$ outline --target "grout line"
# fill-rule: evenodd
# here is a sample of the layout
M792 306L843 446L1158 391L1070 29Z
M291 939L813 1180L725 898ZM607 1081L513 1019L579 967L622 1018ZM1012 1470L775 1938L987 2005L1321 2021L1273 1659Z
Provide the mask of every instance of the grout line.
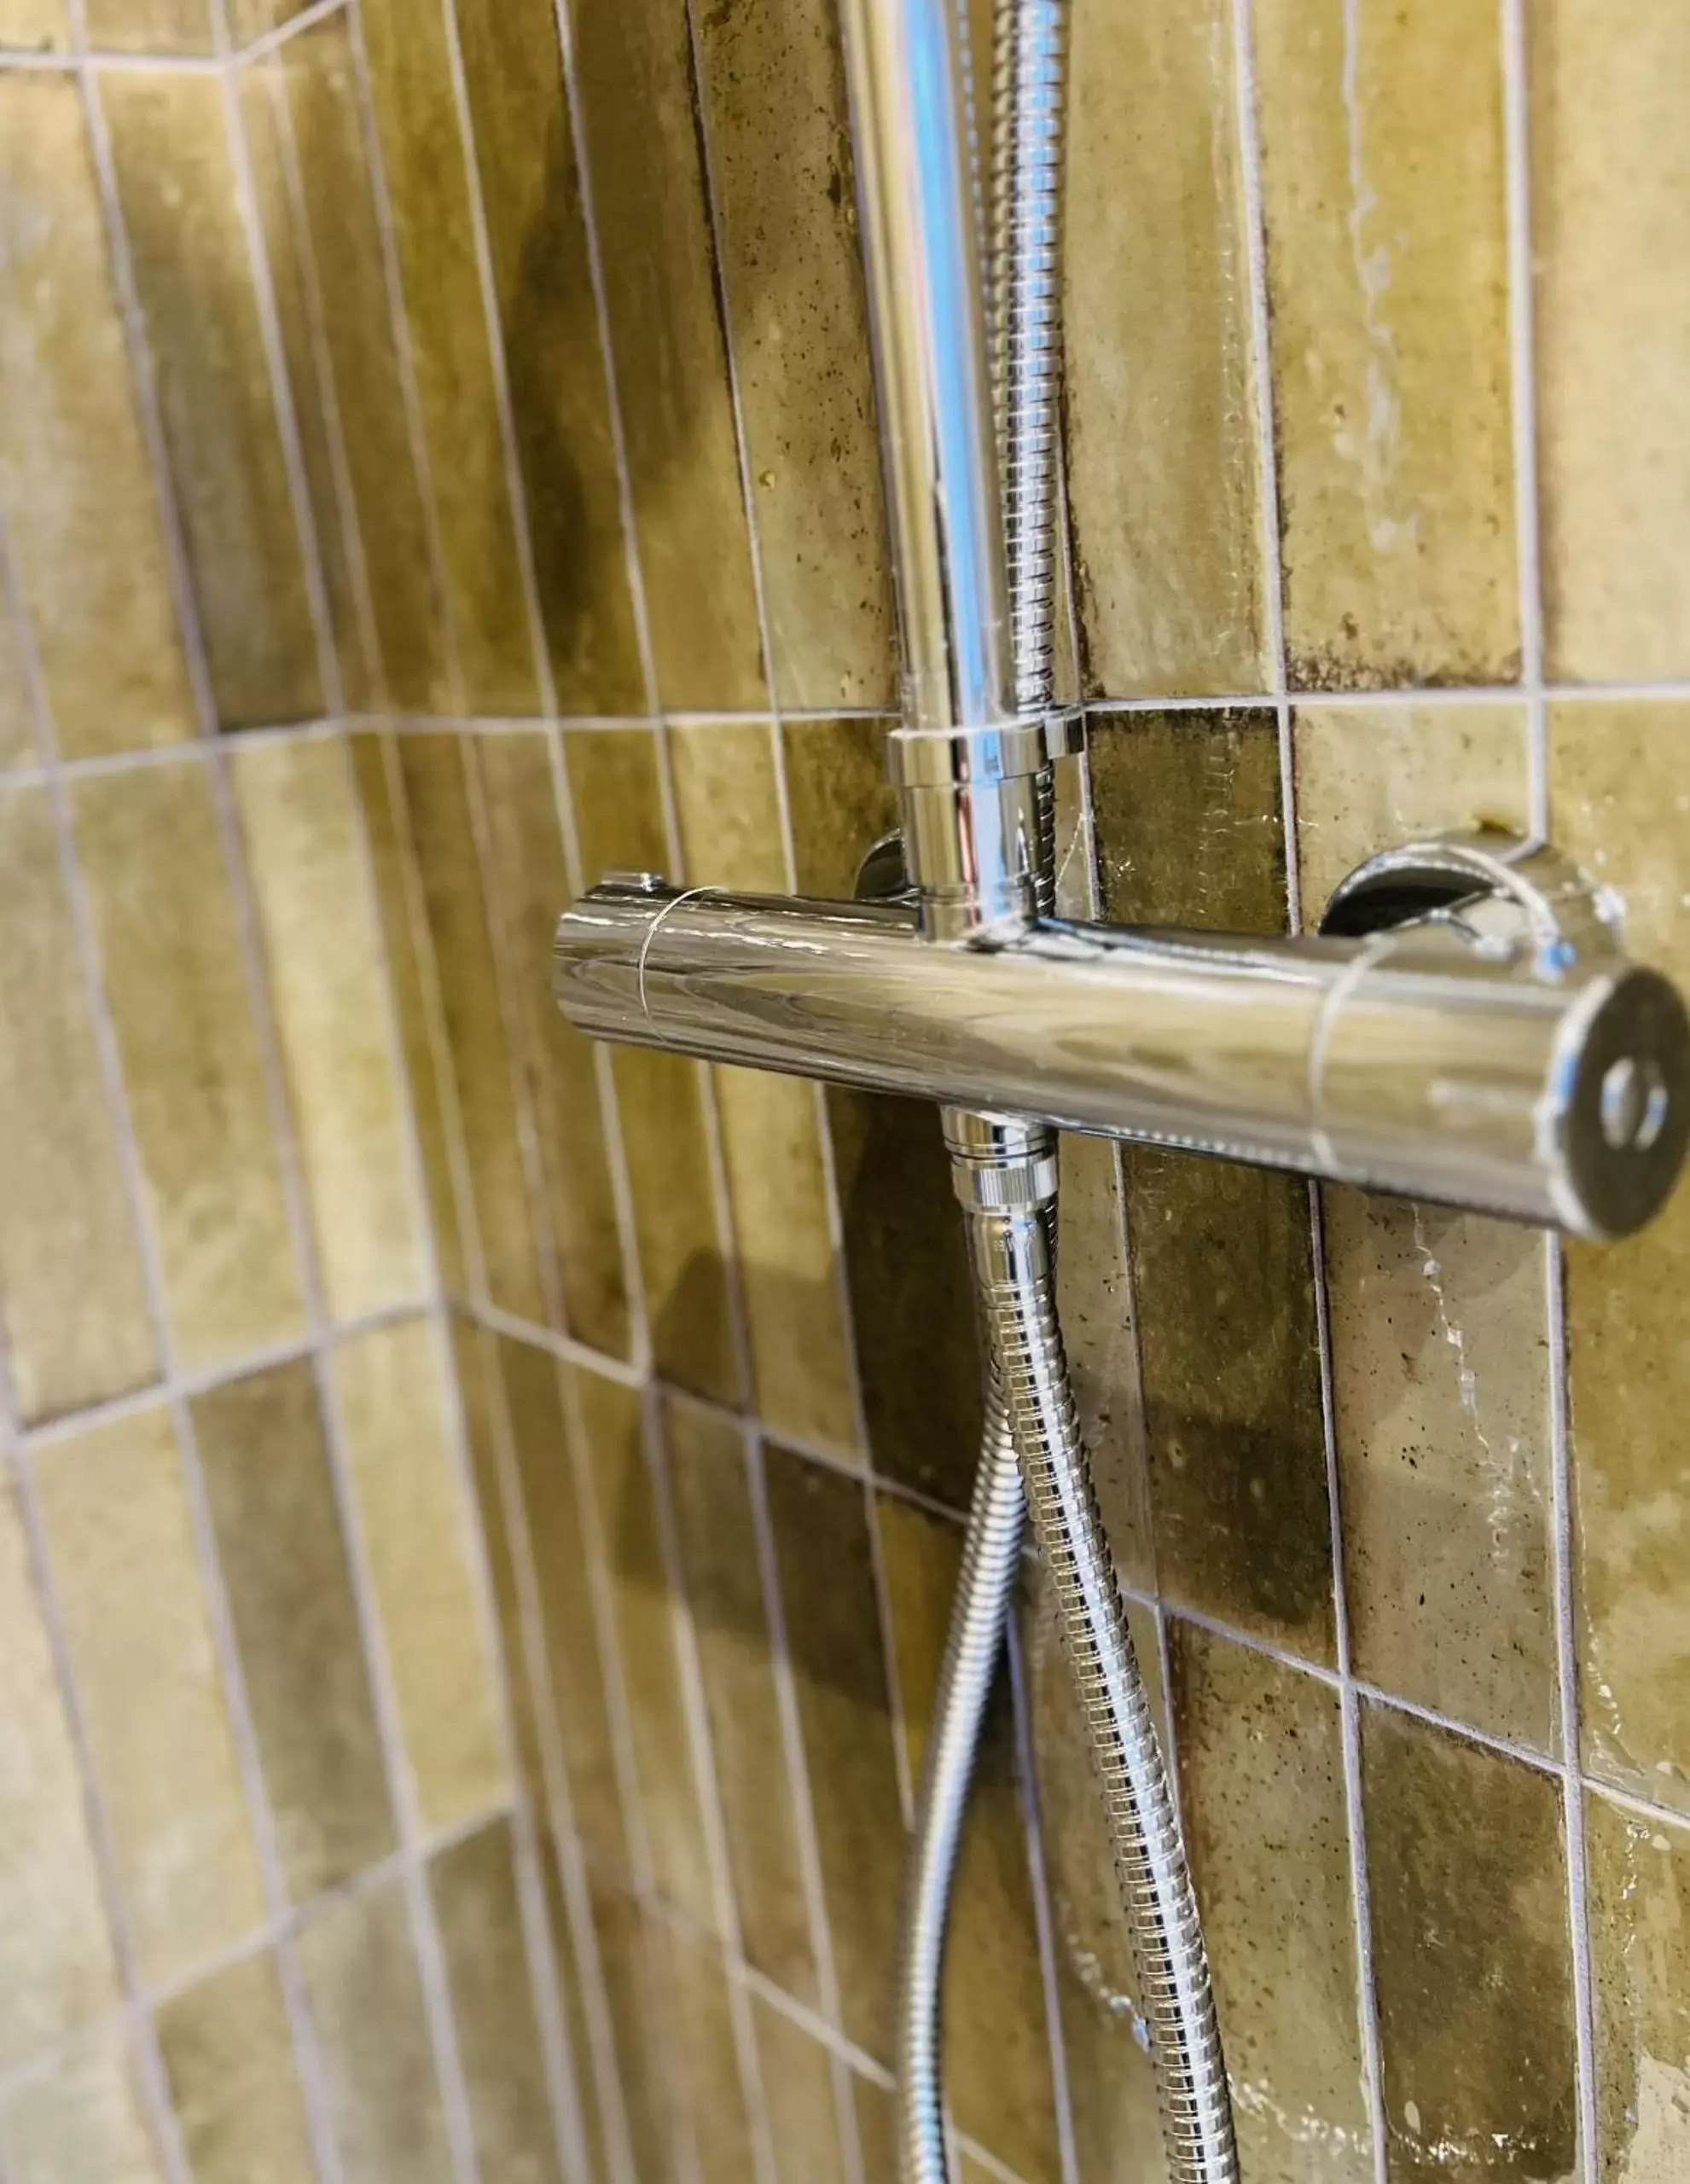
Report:
M1534 309L1530 191L1528 44L1524 0L1501 0L1499 15L1504 122L1510 386L1522 685L1528 705L1531 826L1535 834L1547 839L1548 822L1548 744L1543 688L1544 655L1536 431Z
M264 60L284 45L334 15L345 12L349 0L313 0L313 3L260 35L234 53L232 57L241 66Z
M106 71L209 78L220 73L224 62L216 54L182 55L113 50L81 44L74 50L37 50L18 48L0 49L0 74L76 74L87 71Z

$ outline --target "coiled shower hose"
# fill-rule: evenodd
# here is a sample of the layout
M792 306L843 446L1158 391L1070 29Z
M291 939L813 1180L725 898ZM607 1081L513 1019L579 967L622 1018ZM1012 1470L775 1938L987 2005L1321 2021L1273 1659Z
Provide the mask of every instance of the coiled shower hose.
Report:
M1054 1300L1055 1143L1048 1133L947 1112L957 1194L964 1204L988 1365L986 1426L924 1767L905 1884L897 2018L900 2184L948 2184L940 2035L944 1930L968 1786L1013 1594L1026 1507L1048 1571L1105 1805L1151 2042L1170 2184L1237 2184L1237 2161L1228 2094L1203 1942L1179 1827L1081 1440ZM997 0L995 15L991 339L1018 710L1034 714L1053 705L1054 543L1060 350L1060 258L1068 0Z

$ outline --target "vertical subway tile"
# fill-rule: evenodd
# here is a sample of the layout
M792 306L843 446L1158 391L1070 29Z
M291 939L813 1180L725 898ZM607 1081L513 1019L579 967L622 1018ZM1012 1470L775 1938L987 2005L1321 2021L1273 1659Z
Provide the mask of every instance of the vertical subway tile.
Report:
M891 2085L860 2071L852 2071L851 2083L857 2131L865 2177L890 2177L896 2174L898 2143L898 2125L895 2095Z
M11 588L14 573L9 555L0 548L0 773L38 764L44 754L38 735L33 693L26 658L26 632L21 612L15 612Z
M526 1598L518 1559L526 1560L520 1507L508 1503L502 1457L505 1419L497 1385L496 1338L462 1311L454 1311L450 1322L453 1380L462 1414L466 1455L479 1534L485 1547L503 1679L508 1695L513 1753L519 1789L544 1811L539 1733L539 1685L530 1671L525 1621Z
M626 1695L629 1735L653 1882L664 1899L702 1930L713 1931L717 1923L700 1797L689 1745L677 1642L677 1602L671 1590L662 1548L655 1484L647 1455L643 1407L638 1391L587 1371L570 1372L603 1553L621 1680Z
M166 1983L237 1942L264 1920L257 1856L235 1760L175 1432L168 1412L160 1407L80 1434L44 1453L35 1466L36 1490L48 1557L139 1973L150 1982Z
M90 1004L61 871L55 816L46 792L18 788L0 794L0 919L9 941L0 958L0 1014L15 1034L0 1043L0 1280L14 1399L26 1422L117 1394L149 1380L157 1368L141 1264L109 1103L102 1089Z
M812 2007L818 1994L793 1802L788 1780L743 1436L738 1430L683 1403L671 1402L664 1412L670 1473L686 1595L695 1640L744 1955L752 1967Z
M1159 1578L1175 1599L1328 1659L1332 1647L1332 1571L1308 1192L1296 1179L1158 1150L1133 1148L1123 1159ZM1094 725L1091 766L1106 914L1112 918L1268 932L1284 929L1285 882L1276 724L1265 712L1126 715Z
M421 415L438 521L448 603L465 704L471 712L520 714L538 711L539 700L502 433L494 363L476 262L466 150L455 106L445 8L433 0L372 0L360 9L377 136L384 166Z
M299 1936L297 1948L322 2058L329 2112L343 2172L372 2184L450 2184L454 2171L405 1898L398 1883L335 1902Z
M0 228L5 240L0 299L0 495L5 501L20 590L32 619L44 682L62 755L74 757L177 741L195 733L194 709L179 640L163 530L138 413L78 88L71 76L9 73L0 84ZM90 627L102 632L97 646L86 642Z
M1690 26L1681 10L1660 0L1629 0L1618 9L1585 0L1556 0L1528 14L1538 439L1547 673L1558 681L1681 677L1690 668L1681 607L1687 577L1684 520L1690 506L1690 402L1682 367L1690 334L1682 270L1690 264L1690 224L1672 115L1674 90L1690 67Z
M627 1356L630 1340L629 1297L594 1048L563 1019L551 992L551 948L557 919L572 892L566 870L548 741L540 731L481 738L473 747L487 815L492 879L516 1045L534 1118L551 1247L555 1251L568 1329L578 1339L613 1355Z
M238 1962L171 1997L154 2013L159 2046L195 2184L310 2184L316 2173L284 1999L275 1959L266 1951Z
M688 2184L696 2172L682 2073L677 2065L674 1999L668 1978L668 1933L624 1890L597 1882L591 1890L594 1928L636 2174L641 2184Z
M1358 1673L1421 1703L1542 1750L1555 1748L1558 1720L1551 1587L1548 1335L1542 1239L1507 1223L1333 1189L1323 1203L1335 1423L1353 1658ZM1455 707L1303 707L1295 725L1298 822L1305 917L1311 924L1339 879L1371 851L1446 828L1488 825L1524 834L1528 825L1528 752L1524 707L1484 704Z
M1406 1716L1370 1705L1362 1710L1362 1746L1368 1873L1391 2175L1394 2180L1425 2175L1559 2180L1574 2173L1577 2160L1571 1949L1559 1785L1554 1778Z
M396 1074L375 918L363 866L358 819L346 752L338 740L262 744L239 748L230 766L311 1208L325 1303L333 1317L352 1317L419 1297L427 1282L424 1240L410 1177L401 1088Z
M283 76L287 133L296 155L304 214L304 246L310 253L321 299L322 336L328 357L389 702L409 711L441 710L451 703L444 627L431 571L427 512L409 435L406 392L396 330L390 313L380 231L368 157L347 14L338 13L286 42L275 64Z
M258 1043L239 942L235 907L205 765L186 762L78 780L73 789L73 812L157 1243L177 1358L189 1371L218 1366L302 1333L302 1307Z
M751 2007L777 2184L846 2184L829 2053L804 2029L760 1996L752 1995Z
M69 35L64 9L64 0L0 0L0 47L40 52L62 50L68 45Z
M8 1726L0 1744L0 1933L3 1933L4 1979L0 1982L0 2067L10 2067L118 2003L118 1979L77 1763L47 1634L37 1604L20 1511L9 1484L0 1490L0 1713Z
M214 49L208 0L86 0L84 11L90 44L96 49L183 55L208 55Z
M722 1956L711 1941L677 1931L671 1937L670 1957L674 1984L679 2051L685 2068L700 2184L736 2184L756 2171L751 2122L736 2045L729 1993Z
M1192 4L1147 12L1092 5L1077 10L1074 26L1066 289L1069 473L1085 686L1094 695L1252 690L1263 686L1262 579L1247 263L1236 134L1229 12L1221 0L1192 0Z
M525 1944L510 1821L502 1819L437 1856L429 1869L429 1886L439 1930L477 2158L483 2176L508 2184L555 2184L560 2175L556 2138L531 1972Z
M578 153L567 108L555 15L549 0L457 0L456 14L488 227L492 276L508 375L513 427L526 499L539 603L560 710L572 714L634 714L647 709L645 679L633 605L607 386L590 270Z
M885 758L886 723L860 717L786 722L781 732L797 884L801 892L833 899L851 899L858 863L873 842L898 824L897 800L886 775Z
M1327 1684L1176 1618L1169 1630L1186 1834L1206 1936L1246 2173L1264 2184L1372 2184L1373 2152L1358 2023L1358 1978L1338 1694Z
M1682 2174L1690 2158L1690 1835L1684 1830L1592 1794L1585 1804L1595 2020L1599 2168L1604 2184L1637 2184Z
M1510 681L1519 672L1501 38L1493 16L1452 0L1429 9L1398 10L1381 0L1258 0L1256 33L1289 673L1295 688L1320 688Z
M1002 1664L983 1730L958 1859L944 1972L948 2098L955 2125L1030 2184L1060 2175L1050 2048L1017 1760L1013 1711L1007 1663ZM905 1504L880 1497L876 1515L898 1689L913 1780L920 1776L961 1562L961 1535L956 1528Z
M532 1208L523 1157L522 1129L466 769L470 760L461 735L444 733L401 736L397 746L439 999L488 1295L495 1304L537 1323L546 1317Z
M872 1544L861 1486L772 1444L765 1451L768 1497L791 1665L814 1809L817 1854L839 1984L842 2030L859 2046L877 2058L889 2055L895 1932L904 1838Z
M843 59L834 10L820 0L779 11L708 9L698 20L705 110L710 127L717 233L759 537L775 692L782 704L806 708L891 702L895 677L892 608ZM766 125L771 112L786 118L778 131Z
M612 340L659 697L669 710L754 707L764 696L764 677L717 270L706 195L687 15L656 0L611 9L569 2L584 115L584 154L594 195Z
M587 2175L593 2179L611 2173L607 2149L606 2111L620 2101L613 2075L614 2059L599 2037L601 2021L589 2020L576 1926L565 1902L555 1838L548 1833L538 1845L541 1880L560 1995L560 2015L567 2047Z
M283 1873L296 1902L336 1885L393 1850L394 1834L343 1536L311 1368L302 1362L251 1375L195 1397L192 1415Z
M462 1822L508 1790L493 1666L477 1600L470 1512L452 1449L454 1393L447 1388L435 1327L415 1320L363 1334L335 1349L330 1376L369 1570L423 1827L432 1831Z
M1675 1301L1690 1275L1690 1199L1681 1187L1660 1217L1640 1235L1602 1252L1571 1246L1567 1258L1567 1310L1582 1711L1586 1764L1606 1778L1671 1804L1690 1808L1690 1510L1682 1458L1682 1420L1689 1384ZM1551 708L1551 787L1553 837L1617 903L1630 950L1683 984L1690 974L1690 919L1681 846L1690 804L1690 708L1682 704L1590 702Z
M153 363L173 485L180 510L218 718L225 728L288 721L322 712L325 703L299 530L295 520L219 83L215 76L133 71L103 73L100 92L112 139L118 187Z
M107 2038L57 2054L39 2074L32 2074L0 2102L0 2149L15 2184L164 2184L165 2167L146 2111L135 2059L126 2042Z

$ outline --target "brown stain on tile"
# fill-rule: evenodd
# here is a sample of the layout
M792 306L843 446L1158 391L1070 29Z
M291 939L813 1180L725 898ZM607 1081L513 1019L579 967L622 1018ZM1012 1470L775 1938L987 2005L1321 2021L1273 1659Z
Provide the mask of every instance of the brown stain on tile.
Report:
M357 541L366 572L385 688L390 702L411 712L451 709L444 625L429 560L427 513L409 438L398 349L389 310L381 240L361 117L356 67L345 15L337 15L287 40L275 63L283 79L288 130L296 153L304 215L303 246L310 253L321 300L322 329L355 510Z
M1073 38L1066 301L1068 464L1085 689L1094 696L1246 689L1264 684L1261 560L1246 239L1236 143L1228 11L1220 0L1192 0L1192 4L1148 12L1093 5L1077 9Z
M592 285L578 162L567 109L553 9L547 0L461 0L456 10L509 385L515 443L525 486L540 606L560 707L565 713L629 714L646 710L645 680L633 610L607 381Z
M477 1593L478 1541L454 1449L456 1391L447 1385L437 1331L427 1321L414 1321L359 1335L334 1349L329 1377L370 1581L422 1826L432 1831L464 1821L510 1791L496 1677Z
M65 2051L17 2088L0 2106L0 2145L16 2184L163 2184L166 2171L142 2094L137 2062L126 2042L107 2038L89 2047Z
M418 403L438 526L439 548L463 705L471 712L523 715L539 710L539 696L499 419L494 366L475 258L466 149L454 104L445 21L440 10L398 0L371 0L360 11L375 128L385 172Z
M269 975L271 1000L311 1208L325 1304L334 1318L351 1318L417 1298L428 1284L426 1242L412 1181L406 1119L389 1025L386 984L347 754L340 739L247 746L235 752L230 771Z
M982 1734L958 1858L944 1972L947 2096L956 2126L1030 2184L1060 2175L1053 2074L1008 1664L1002 1660ZM875 1506L885 1587L911 1779L919 1781L961 1562L961 1535L955 1526L882 1496Z
M189 1407L284 1878L293 1901L303 1902L390 1853L395 1832L380 1753L376 1723L311 1368L301 1362L250 1375L195 1397Z
M524 1157L520 1113L469 783L468 738L451 733L400 735L396 745L439 1002L485 1286L491 1303L531 1321L543 1323L546 1315L533 1206Z
M1339 1697L1327 1684L1175 1618L1169 1632L1183 1815L1229 2072L1244 2173L1262 2184L1369 2184L1373 2174L1372 2129L1364 2089Z
M316 2173L287 2012L275 1959L266 1952L236 1963L170 1999L155 2015L160 2048L184 2147L196 2184L309 2184Z
M759 1995L751 1997L751 2005L772 2152L778 2184L846 2184L829 2052L800 2026Z
M1332 1568L1308 1194L1297 1179L1147 1148L1130 1148L1123 1162L1159 1581L1172 1598L1329 1661L1332 1657ZM1090 764L1106 917L1126 922L1164 922L1249 932L1283 931L1286 910L1277 733L1269 712L1123 716L1094 724Z
M737 1902L741 1948L746 1961L782 1989L813 2007L818 1994L794 1805L788 1780L744 1438L729 1425L682 1403L671 1402L665 1409L665 1427L682 1571L698 1654L729 1868Z
M1684 273L1690 268L1690 229L1675 94L1690 67L1690 23L1670 0L1635 0L1618 9L1589 0L1554 0L1528 16L1536 357L1547 673L1565 681L1684 677L1690 666L1681 608L1690 570L1684 538L1690 505L1690 405L1683 366L1690 340Z
M483 2175L505 2184L556 2184L561 2174L531 1973L525 1945L512 1824L502 1818L435 1856L429 1867L429 1890L438 1926L477 2159Z
M625 1357L631 1342L628 1286L594 1048L565 1020L551 995L551 950L557 919L573 893L566 871L548 743L540 734L480 738L473 747L488 820L491 872L515 1048L535 1124L538 1163L543 1176L545 1244L554 1257L569 1332L597 1349Z
M372 2184L450 2184L454 2173L405 1898L398 1885L392 1884L334 1905L299 1935L297 1950L317 2038L334 2136L345 2172Z
M658 1490L646 1447L647 1420L639 1392L593 1373L572 1368L570 1376L604 1565L642 1822L654 1885L664 1900L703 1931L715 1931L717 1920L700 1800L688 1738L678 1644L678 1603L671 1589L660 1529Z
M190 1371L218 1366L303 1333L303 1312L260 1058L237 934L235 903L205 765L185 762L76 780L70 796L76 835L149 1205L178 1368Z
M1668 2184L1690 2164L1690 1833L1594 1794L1584 1801L1594 2004L1599 2165L1603 2184Z
M1263 0L1256 26L1288 665L1293 687L1313 689L1510 681L1519 673L1501 44L1491 17L1452 0L1413 10L1339 0Z
M814 1811L817 1853L838 1978L842 2029L858 2046L880 2059L890 2054L895 1937L903 1836L873 1549L861 1486L771 1443L765 1450L767 1492L791 1665Z
M893 619L843 55L833 9L821 0L776 10L727 5L705 9L697 20L705 111L710 127L717 229L758 526L775 693L783 704L804 708L891 703L896 676Z
M60 865L54 814L45 791L18 789L0 793L0 918L9 941L0 958L0 1015L16 1034L0 1043L0 1276L13 1397L20 1417L26 1423L123 1392L151 1380L158 1368L137 1245L118 1149L114 1117L102 1086L94 1025Z
M611 335L659 693L666 709L729 709L758 706L765 690L729 384L722 303L704 182L698 101L686 15L655 0L614 9L570 3L577 70L584 108L584 160L591 177Z
M1559 1785L1552 1776L1371 1704L1362 1710L1362 1756L1376 1995L1382 2051L1391 2177L1499 2177L1559 2184L1577 2169L1571 1947Z
M176 742L195 734L194 708L180 645L160 511L131 380L125 336L77 84L67 76L15 73L0 82L0 205L3 205L4 273L0 290L0 479L17 568L61 755L72 758ZM85 642L90 627L102 631L98 646Z
M146 328L173 487L180 514L218 720L225 729L290 721L321 713L326 702L297 526L288 484L219 83L213 76L107 71L99 92L110 130L118 190Z
M1602 1777L1679 1807L1690 1807L1690 1506L1682 1458L1687 1376L1680 1300L1690 1279L1690 1197L1681 1184L1660 1217L1640 1235L1602 1252L1572 1245L1567 1254L1567 1307L1582 1712L1586 1764ZM1690 924L1682 846L1690 801L1690 706L1601 701L1551 708L1550 758L1553 838L1600 884L1617 891L1630 950L1680 982L1690 984Z
M88 0L84 11L90 44L95 49L206 55L214 49L207 0Z
M36 1461L36 1492L49 1563L139 1973L149 1982L166 1984L235 1943L265 1920L258 1860L235 1756L175 1432L168 1412L160 1407L76 1436Z
M37 1605L30 1558L20 1508L9 1478L0 1490L0 1714L8 1726L0 1746L0 1929L5 1932L8 1976L0 1988L0 2062L9 2067L118 2004L118 1977L78 1770L48 1637Z

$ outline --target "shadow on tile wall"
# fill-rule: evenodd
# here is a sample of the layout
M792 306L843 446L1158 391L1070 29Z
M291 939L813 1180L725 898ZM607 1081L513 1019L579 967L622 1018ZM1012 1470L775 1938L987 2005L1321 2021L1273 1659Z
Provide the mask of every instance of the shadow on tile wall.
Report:
M584 1043L549 1005L550 928L571 889L613 864L751 889L842 894L891 810L881 755L896 677L843 73L832 0L0 0L0 1263L6 1467L0 1502L0 2167L9 2184L421 2179L447 2184L885 2184L893 2173L888 1986L903 1838L939 1659L980 1415L972 1307L935 1118L922 1107ZM1544 823L1623 901L1635 947L1684 977L1690 224L1674 128L1690 32L1670 0L1075 4L1064 674L1089 711L1090 758L1061 781L1064 909L1261 932L1305 921L1358 857L1414 830ZM1210 1937L1249 2184L1374 2184L1424 2176L1641 2184L1690 2169L1689 1504L1680 1454L1686 1202L1617 1252L1567 1253L1501 1225L1077 1140L1064 1145L1064 1310L1100 1490L1170 1745ZM1148 2184L1162 2173L1133 1978L1066 1674L1034 1587L996 1696L963 1859L946 2000L960 2174L1028 2184Z

